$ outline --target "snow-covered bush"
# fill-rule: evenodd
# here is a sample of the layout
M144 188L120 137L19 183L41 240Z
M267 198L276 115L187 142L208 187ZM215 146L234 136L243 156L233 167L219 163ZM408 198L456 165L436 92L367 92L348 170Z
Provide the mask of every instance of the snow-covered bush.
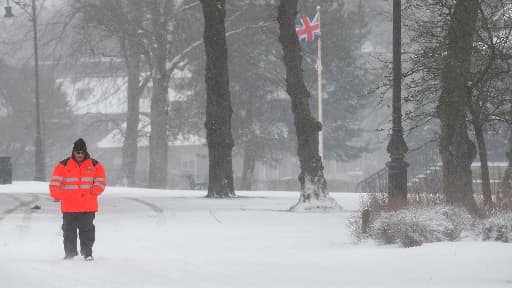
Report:
M381 214L370 227L369 232L369 237L385 244L391 244L398 243L405 247L421 246L424 243L443 241L452 241L457 240L465 229L468 229L472 222L472 218L464 209L451 206L443 206L423 207L404 209L394 212L385 212Z
M454 241L464 238L487 241L512 242L512 210L509 206L497 205L492 208L481 208L477 213L469 214L465 208L441 204L445 202L441 195L415 195L408 198L407 206L398 210L393 210L387 206L387 195L371 194L361 199L361 210L351 216L346 224L357 242L371 239L383 244L398 244L404 247L410 247L419 246L425 243L444 241ZM484 207L483 199L476 197L480 207ZM370 211L364 220L363 211ZM367 227L363 227L363 223L367 223Z
M495 241L508 242L506 243L512 242L512 213L498 213L493 216L487 219L481 221L481 225L479 225L481 233L482 240L488 241Z
M362 215L364 210L372 211L369 214L368 224L373 223L380 212L386 210L386 203L387 195L383 194L374 193L361 197L361 201L360 205L362 208L362 210L352 214L349 218L347 223L347 227L351 233L354 239L358 242L369 238L368 231L369 227L362 228Z
M424 243L428 243L442 241L453 241L458 240L463 232L471 230L472 225L474 222L471 216L462 208L452 206L438 205L439 206L419 207L412 207L406 208L396 211L380 211L371 213L370 222L367 233L363 233L363 228L361 225L361 218L355 215L349 220L348 224L355 239L359 241L366 239L372 239L384 244L399 244L404 247L410 247L419 246Z

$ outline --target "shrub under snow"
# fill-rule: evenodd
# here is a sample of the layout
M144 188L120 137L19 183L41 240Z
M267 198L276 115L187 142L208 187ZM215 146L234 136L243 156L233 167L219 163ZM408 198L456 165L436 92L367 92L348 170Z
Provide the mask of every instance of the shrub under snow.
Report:
M512 213L508 213L504 214L497 214L489 218L490 219L483 220L480 226L481 227L482 239L485 240L507 242L507 243L512 242Z
M372 239L384 244L398 244L404 247L410 247L419 246L424 243L428 243L444 241L456 241L463 237L467 237L487 241L493 241L512 242L512 213L500 212L495 212L493 216L483 219L474 219L465 209L458 207L443 205L410 207L395 211L387 211L383 210L371 212L367 234L363 233L361 225L361 215L354 216L348 223L354 235L357 240L368 239Z
M424 243L443 241L453 241L458 239L464 230L468 228L471 224L472 220L471 216L463 209L449 206L434 206L436 207L404 209L393 212L382 213L371 225L369 231L370 238L380 241L385 244L391 244L398 243L405 247L410 247L422 245Z

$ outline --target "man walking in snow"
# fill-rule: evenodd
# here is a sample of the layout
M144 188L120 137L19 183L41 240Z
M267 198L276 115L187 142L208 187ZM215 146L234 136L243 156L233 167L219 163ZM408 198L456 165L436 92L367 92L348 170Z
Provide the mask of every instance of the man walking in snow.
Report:
M57 163L52 174L49 185L50 195L55 201L60 201L63 218L63 222L62 226L64 242L65 259L71 259L78 255L77 246L77 229L80 240L80 252L86 261L93 261L92 249L95 239L95 227L93 223L98 207L97 197L104 191L106 184L106 178L104 169L101 163L90 157L84 140L80 137L74 144L71 156Z

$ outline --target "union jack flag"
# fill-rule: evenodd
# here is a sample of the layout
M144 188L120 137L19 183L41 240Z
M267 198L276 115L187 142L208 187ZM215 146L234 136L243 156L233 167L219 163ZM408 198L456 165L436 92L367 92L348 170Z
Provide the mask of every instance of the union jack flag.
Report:
M301 42L307 42L317 40L320 38L320 28L319 17L318 13L313 16L307 16L303 17L296 21L296 30L297 36Z

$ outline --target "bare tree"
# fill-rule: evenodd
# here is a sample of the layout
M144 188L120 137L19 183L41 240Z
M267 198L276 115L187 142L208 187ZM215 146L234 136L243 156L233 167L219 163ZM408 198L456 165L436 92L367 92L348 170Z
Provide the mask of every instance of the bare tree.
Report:
M141 58L144 52L142 40L138 33L138 29L141 27L143 14L142 16L141 2L137 1L127 1L126 5L127 9L125 25L119 38L122 55L126 66L127 74L127 110L125 135L122 150L121 182L125 182L129 186L135 186L138 148L137 141L139 134L139 115L140 109L139 100L150 79L150 75L141 80L142 67Z
M118 43L119 51L112 51L114 55L123 59L126 68L127 82L127 102L126 127L124 133L124 137L122 151L122 162L121 167L120 182L134 187L136 180L135 174L137 163L137 156L138 152L137 141L139 134L139 100L150 79L150 76L142 77L143 64L141 63L142 55L145 54L143 44L143 38L138 32L141 28L143 15L142 2L137 1L115 0L100 0L96 1L77 1L74 8L82 15L87 28L81 33L103 33L107 39L113 39ZM97 48L94 43L86 43L93 49Z
M324 168L319 152L319 133L322 128L321 123L314 118L311 112L309 104L309 99L311 96L305 85L303 75L302 64L303 58L299 41L296 34L295 27L295 21L297 14L297 4L298 0L281 0L278 6L279 40L281 44L283 52L283 60L286 72L286 90L291 99L292 105L292 109L298 144L297 151L300 163L300 173L298 178L301 186L301 195L298 203L291 209L321 209L338 208L339 206L334 199L330 197L328 193L326 180L323 172Z
M476 155L476 147L468 135L466 118L468 109L468 101L470 97L467 85L471 79L470 72L473 40L478 13L478 5L477 0L456 0L454 8L448 29L448 46L444 68L441 75L441 86L442 90L439 100L439 114L441 122L441 128L440 151L443 164L443 191L449 204L465 205L470 211L475 211L476 203L473 194L471 164Z
M174 1L149 0L145 3L148 14L145 39L150 55L149 61L152 73L152 78L151 113L150 119L151 123L149 161L149 186L156 188L165 188L167 185L168 163L168 132L169 104L168 93L170 72L167 68L167 60L170 53L171 46L169 42L169 35L172 31L169 25L173 14L174 5Z
M231 129L231 122L232 110L229 86L228 61L228 54L226 42L225 19L225 0L201 0L204 18L204 41L206 57L206 86L207 94L206 117L205 126L206 130L209 155L209 180L207 197L230 197L235 196L233 180L232 159L232 149L234 145Z
M511 44L509 36L511 32L510 20L504 12L507 4L504 0L480 0L475 3L477 9L474 16L474 30L471 31L471 46L466 48L469 54L467 63L461 64L461 59L450 60L452 66L455 62L462 66L466 65L465 79L460 81L465 83L465 91L459 92L468 97L464 100L465 108L458 106L465 114L465 118L468 122L465 129L472 128L476 139L481 166L482 184L482 193L485 206L492 206L492 202L485 136L492 126L499 121L507 121L509 112L507 96L510 90L508 86L510 74L510 56ZM408 70L405 74L406 102L414 104L409 107L413 108L406 112L407 120L412 127L425 126L432 118L440 117L441 104L438 99L445 87L441 83L445 74L449 50L458 39L455 33L448 34L453 31L454 21L462 21L458 17L466 17L459 12L457 17L455 11L457 3L453 1L430 0L421 2L407 1L408 5L405 12L410 20L407 27L414 32L411 43L412 50Z
M471 117L470 121L473 127L481 165L482 185L482 193L485 206L490 208L493 204L488 163L487 147L485 138L486 130L499 118L495 117L510 111L507 98L509 88L504 85L511 76L511 59L512 45L510 36L512 32L511 19L505 12L507 2L502 0L478 0L479 19L474 42L473 62L472 67L473 75L472 80L468 86L471 93L469 112ZM506 121L511 116L500 119Z

